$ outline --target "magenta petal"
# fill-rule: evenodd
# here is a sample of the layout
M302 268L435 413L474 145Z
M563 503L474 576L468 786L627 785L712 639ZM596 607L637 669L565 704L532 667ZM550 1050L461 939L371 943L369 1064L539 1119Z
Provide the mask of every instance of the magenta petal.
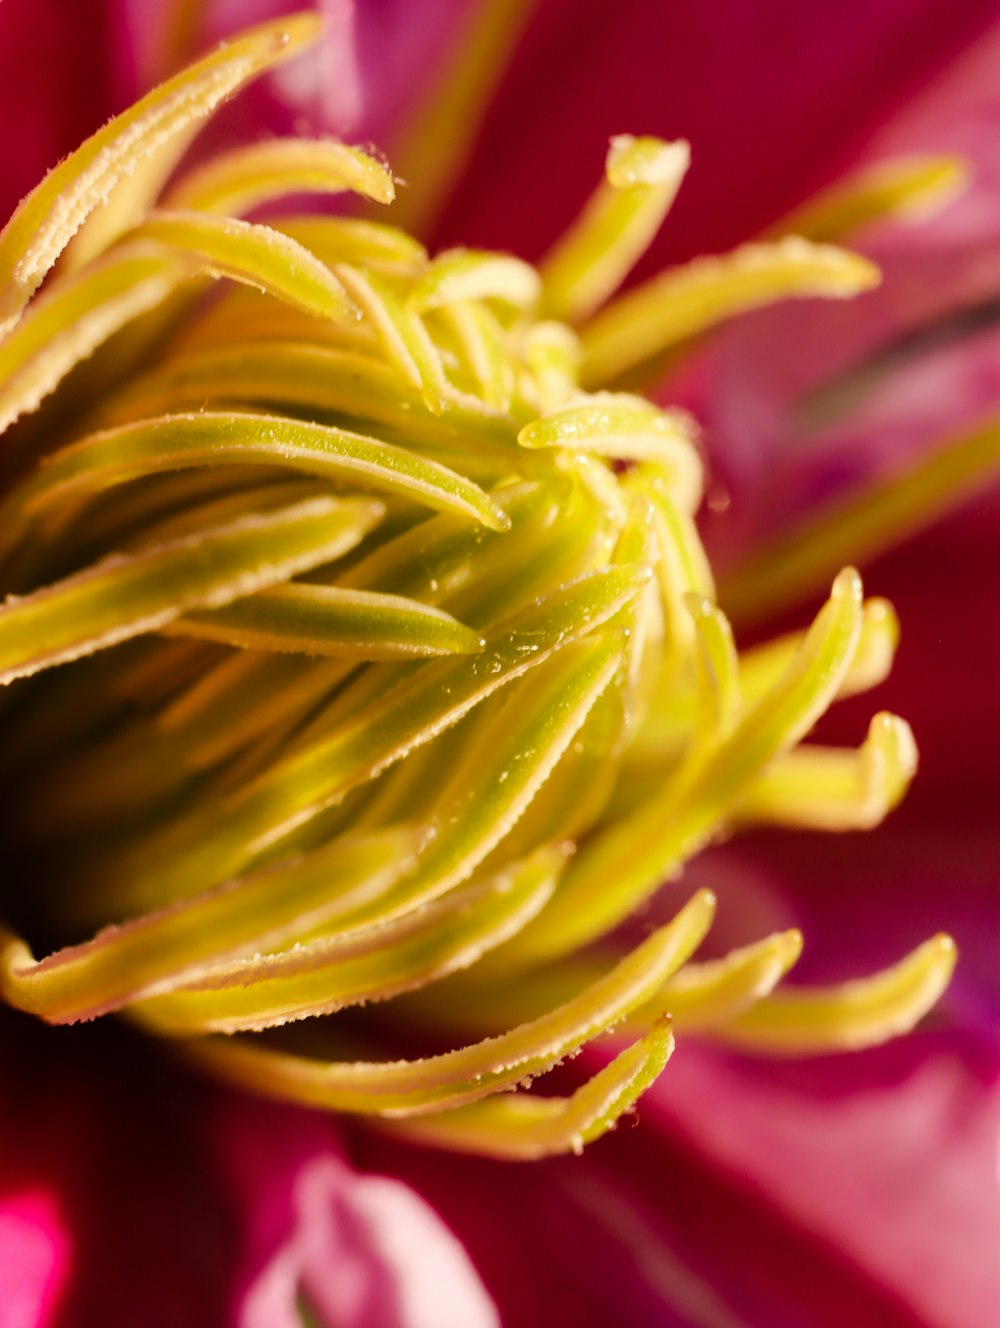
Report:
M427 0L415 6L411 0L319 0L328 20L329 34L324 55L322 110L327 126L388 147L393 132L428 91L444 56L449 56L464 27L476 8L476 0Z
M890 1288L876 1284L867 1271L745 1182L745 1176L702 1156L648 1097L634 1117L579 1158L558 1159L521 1168L461 1157L444 1159L419 1150L370 1145L364 1150L414 1184L462 1234L511 1328L545 1328L565 1323L584 1328L840 1328L922 1328ZM667 1098L673 1065L655 1095ZM688 1054L686 1043L675 1055Z
M228 1209L204 1151L205 1110L210 1095L136 1040L111 1025L57 1031L5 1010L0 1013L0 1046L5 1084L0 1096L0 1325L21 1323L6 1316L7 1298L15 1291L26 1304L32 1282L39 1324L56 1328L129 1328L140 1321L144 1328L218 1328L232 1259Z
M429 0L418 5L408 0L312 0L312 6L305 0L203 0L188 33L186 59L254 24L314 6L327 19L324 37L317 47L260 81L241 97L237 108L222 111L220 126L209 130L210 141L241 139L263 133L302 131L304 127L386 147L398 126L429 89L445 55L449 54L476 6L476 0ZM163 64L164 36L171 22L173 5L167 0L116 0L142 85L147 86L169 72Z
M0 224L46 171L104 121L133 90L130 50L116 25L111 0L93 0L86 4L66 4L59 0L5 0L0 6L0 50L3 54L3 77L0 81L0 123L3 127L3 168L0 174Z
M655 1097L655 1112L675 1127L710 1164L739 1177L791 1222L899 1296L928 1328L983 1328L1000 1304L1000 1185L997 1172L1000 1089L995 1072L956 1045L915 1039L846 1064L842 1059L771 1067L688 1047Z
M70 1241L54 1199L47 1194L36 1191L0 1198L0 1321L8 1328L45 1328L49 1323L69 1270L70 1258Z
M883 226L859 238L859 247L876 261L885 275L882 287L854 301L789 303L736 321L714 338L697 366L672 387L699 416L734 504L725 522L715 522L730 554L755 541L789 516L849 485L906 468L921 453L993 409L1000 393L1000 337L990 313L1000 293L996 254L1000 238L1000 168L995 150L995 129L1000 112L996 75L1000 53L1000 25L996 24L867 142L855 165L906 153L947 152L969 162L973 181L964 196L920 224ZM829 388L839 384L839 399Z
M569 221L599 175L609 134L626 130L692 140L693 169L648 266L699 252L721 250L741 240L817 187L844 165L878 123L997 15L992 0L962 0L944 13L936 0L850 0L833 8L790 0L715 0L710 4L665 4L660 0L560 0L540 7L483 130L475 160L453 202L441 234L450 242L481 243L535 256ZM512 206L510 199L528 200L528 206Z

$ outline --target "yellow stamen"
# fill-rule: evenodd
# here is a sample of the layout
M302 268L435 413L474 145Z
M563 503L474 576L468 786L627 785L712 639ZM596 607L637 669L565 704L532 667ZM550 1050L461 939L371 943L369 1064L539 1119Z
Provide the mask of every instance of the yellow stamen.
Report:
M98 205L106 200L118 180L194 121L203 118L245 82L316 40L322 23L317 15L302 14L259 26L153 90L137 104L108 123L61 163L24 199L0 234L0 335L11 326L77 230Z
M858 752L803 746L774 763L755 785L739 809L740 820L830 831L868 829L880 823L902 798L917 768L917 749L909 726L896 716L880 713L873 718L867 739Z
M237 149L188 172L164 195L163 206L170 210L204 210L238 216L294 192L338 193L349 190L381 204L390 204L396 196L393 181L387 169L370 155L335 141L293 139L272 141Z
M545 310L553 317L576 323L590 316L619 286L650 243L675 199L691 159L687 142L665 143L656 139L623 135L612 138L606 165L606 175L576 221L543 260L540 269L543 283Z
M626 371L719 322L740 313L787 298L850 298L878 284L879 272L867 259L830 246L817 246L795 236L772 244L750 244L722 258L701 258L652 279L619 297L581 330L584 349L583 380L588 387L609 383Z
M577 334L552 316L585 320L623 279L669 207L687 165L687 146L624 136L613 140L604 184L540 273L514 256L457 248L434 257L396 226L317 214L250 223L240 215L294 192L350 191L388 205L395 180L380 160L342 143L276 140L210 158L161 191L199 120L243 81L316 36L314 15L261 27L156 90L49 174L0 235L0 432L9 429L0 497L0 658L4 850L33 873L23 941L6 921L0 928L0 995L52 1023L120 1012L151 1032L177 1037L204 1068L261 1093L389 1121L407 1137L513 1159L576 1150L611 1127L664 1067L674 1042L667 1022L742 1044L804 1050L863 1043L907 1028L944 988L953 954L940 937L888 974L846 987L781 994L802 937L782 932L718 959L689 963L713 920L714 897L703 891L638 945L620 925L709 841L758 822L839 830L873 826L902 797L917 760L908 726L882 713L857 752L801 744L827 706L886 677L899 635L893 611L842 570L810 631L742 652L720 607L695 520L705 481L694 421L631 394L585 389L639 368L728 315L786 295L849 295L877 279L864 259L800 239L755 245L666 274L615 301ZM860 552L971 488L997 451L992 421L954 455L847 515ZM483 109L487 69L514 36L497 28L524 0L497 0L476 10L480 44L435 105ZM523 1089L619 1021L639 1039L567 1098L538 1098ZM812 217L814 228L904 205L941 187L941 171L863 182ZM792 550L792 589L842 547L843 525ZM379 1059L423 1025L448 1033L458 1049L408 1060ZM444 185L468 123L438 145L435 182ZM282 1025L318 1016L311 1057ZM787 586L764 556L766 596ZM5 897L13 921L23 906L14 880Z
M503 1160L530 1160L561 1153L577 1153L612 1127L663 1070L675 1047L668 1020L663 1019L639 1042L627 1048L569 1098L541 1098L523 1093L504 1094L452 1111L381 1124L381 1128L409 1140L461 1152L470 1152Z
M827 189L784 218L768 231L769 236L798 235L817 243L835 243L849 237L870 224L897 218L916 222L939 211L965 191L971 175L964 159L949 156L890 157L866 167Z
M948 936L938 936L924 943L897 965L873 977L824 988L782 988L726 1025L722 1033L726 1040L761 1051L799 1054L863 1048L910 1030L939 999L950 979L957 957L955 944Z

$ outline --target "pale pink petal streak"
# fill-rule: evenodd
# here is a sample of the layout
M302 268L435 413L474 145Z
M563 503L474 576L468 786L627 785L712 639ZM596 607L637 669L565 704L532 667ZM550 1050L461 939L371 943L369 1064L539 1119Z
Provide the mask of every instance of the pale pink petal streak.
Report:
M299 1328L295 1304L300 1295L329 1328L499 1328L495 1309L456 1237L448 1230L427 1203L401 1182L389 1178L357 1175L333 1155L320 1155L311 1160L295 1177L294 1225L286 1240L247 1291L239 1328Z
M357 1173L346 1161L336 1124L329 1117L226 1098L216 1121L217 1155L225 1185L235 1200L243 1230L242 1269L235 1318L238 1328L301 1328L300 1302L306 1304L327 1328L499 1328L496 1310L465 1250L433 1208L400 1180Z

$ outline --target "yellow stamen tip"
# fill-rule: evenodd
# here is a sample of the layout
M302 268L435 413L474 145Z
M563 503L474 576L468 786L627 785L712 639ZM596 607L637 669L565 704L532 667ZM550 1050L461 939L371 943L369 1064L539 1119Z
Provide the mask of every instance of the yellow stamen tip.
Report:
M630 135L618 135L611 139L606 162L606 172L609 183L619 189L639 185L652 185L679 182L690 165L690 145L685 141L666 142L652 137L637 138Z

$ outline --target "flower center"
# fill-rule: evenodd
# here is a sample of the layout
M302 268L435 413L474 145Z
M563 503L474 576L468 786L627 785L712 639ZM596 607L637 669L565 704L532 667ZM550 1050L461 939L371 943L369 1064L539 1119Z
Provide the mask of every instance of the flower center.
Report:
M719 833L761 823L846 830L874 825L901 798L916 764L906 723L881 713L857 752L802 744L831 702L882 680L892 659L896 620L844 570L808 632L738 654L694 523L704 477L693 421L618 387L726 315L784 295L851 295L876 279L870 264L842 250L789 237L674 270L616 299L613 295L667 212L687 165L687 145L617 137L592 202L538 271L511 256L457 249L431 258L412 236L381 222L312 215L243 219L289 194L348 191L387 205L394 181L378 160L336 142L282 140L227 153L164 183L197 115L314 32L306 18L255 30L152 93L49 174L0 235L5 335L0 344L0 415L9 447L0 505L0 681L6 683L3 840L33 886L8 885L5 913L36 944L60 947L39 962L14 929L1 933L0 986L7 1001L57 1023L122 1011L217 1073L264 1093L394 1121L393 1128L450 1147L523 1158L580 1146L612 1125L662 1069L673 1045L670 1024L764 1047L858 1046L909 1026L939 994L953 963L950 942L937 937L887 974L841 989L775 992L802 945L796 931L778 932L724 958L689 963L710 927L715 899L702 890L637 945L621 925ZM631 1040L569 1098L538 1098L522 1086L623 1019ZM378 1047L406 1048L416 1028L462 1046L412 1060L378 1060ZM284 1032L251 1035L317 1015L310 1055ZM343 1012L371 1001L378 1011L345 1024Z

